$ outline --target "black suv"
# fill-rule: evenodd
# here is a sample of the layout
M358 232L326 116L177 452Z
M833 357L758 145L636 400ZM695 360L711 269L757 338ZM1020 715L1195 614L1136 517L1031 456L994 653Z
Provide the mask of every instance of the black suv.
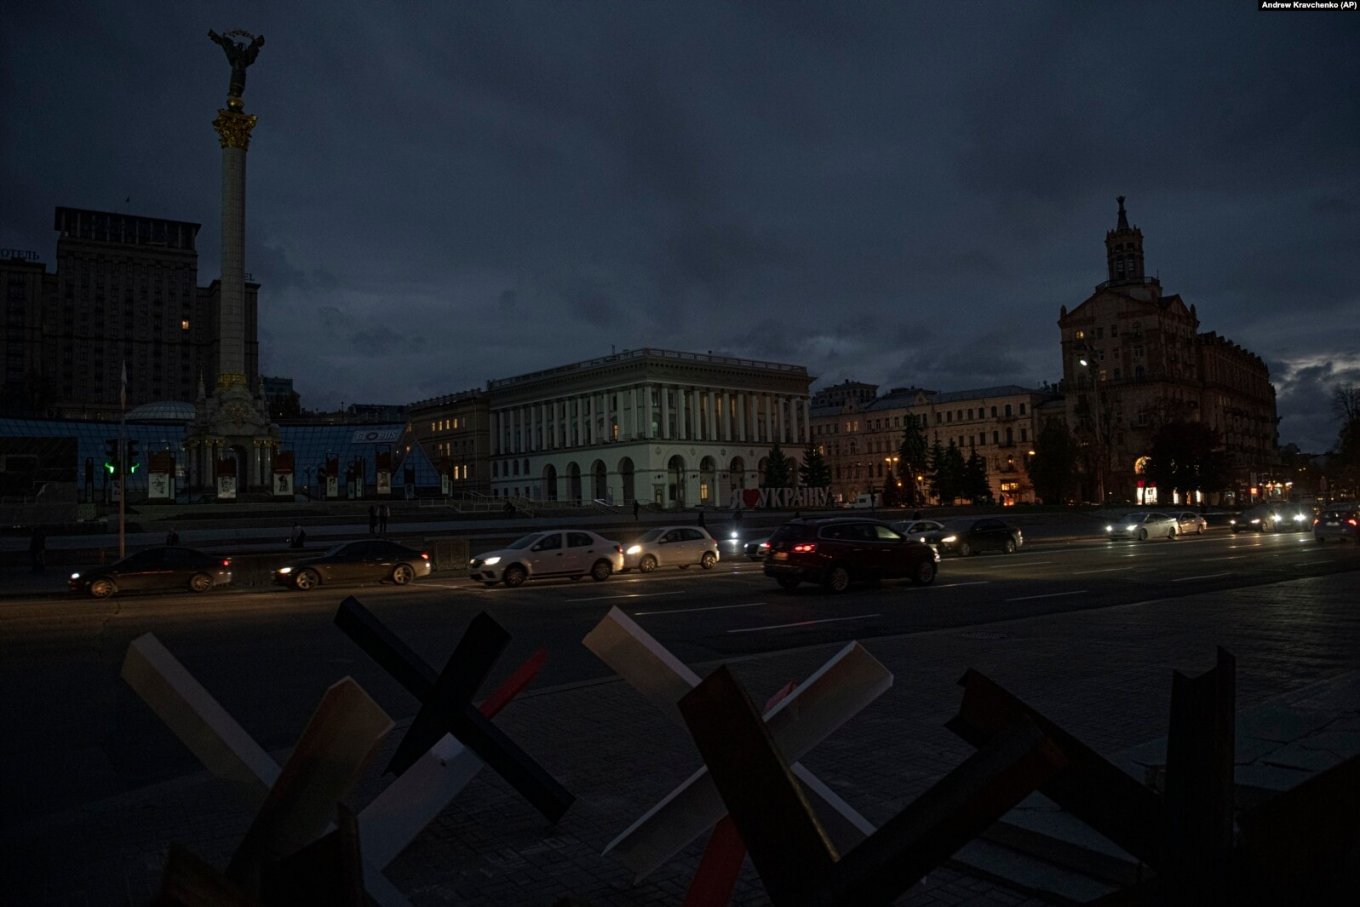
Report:
M783 589L792 590L801 582L821 583L828 591L840 592L856 581L875 581L887 578L908 578L916 585L928 585L935 579L939 557L935 547L903 537L884 522L865 518L838 517L814 519L798 519L782 525L771 537L763 568L765 575L773 577Z

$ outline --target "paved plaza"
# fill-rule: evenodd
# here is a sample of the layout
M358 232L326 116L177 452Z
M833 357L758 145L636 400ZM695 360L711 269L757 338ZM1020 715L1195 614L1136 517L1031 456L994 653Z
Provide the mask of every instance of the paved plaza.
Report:
M960 703L959 677L970 666L988 675L1111 759L1166 734L1173 669L1196 675L1212 667L1218 645L1236 655L1238 714L1271 709L1332 712L1323 737L1308 723L1282 744L1316 756L1320 766L1360 747L1360 617L1352 572L1221 593L1181 597L962 628L867 640L864 647L894 673L893 687L801 761L874 824L884 822L973 751L943 726ZM699 766L701 760L688 736L621 680L608 680L548 689L530 688L498 716L496 722L578 797L557 826L552 827L490 770L484 769L429 828L388 867L387 876L415 905L549 905L566 896L593 905L679 905L702 852L702 841L636 885L623 865L601 852L616 835ZM3 901L8 904L143 904L153 897L171 841L223 867L251 818L225 784L202 772L26 825L6 817ZM898 901L903 904L1038 905L1054 900L953 862L935 871ZM840 646L820 646L729 662L757 701L821 666ZM769 903L749 859L731 903L744 906ZM377 774L388 754L381 754L350 804L361 807L386 782ZM394 747L411 716L405 716L386 744ZM701 676L717 665L692 665Z

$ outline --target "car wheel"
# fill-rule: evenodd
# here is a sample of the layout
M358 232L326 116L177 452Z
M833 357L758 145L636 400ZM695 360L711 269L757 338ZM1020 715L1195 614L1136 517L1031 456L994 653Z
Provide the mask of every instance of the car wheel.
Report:
M922 560L913 573L912 578L913 584L922 586L932 584L937 574L937 565L931 560Z
M507 567L503 574L502 579L506 586L512 588L517 587L523 584L527 578L527 573L523 567L518 565L512 565Z
M843 592L849 587L851 579L849 571L844 566L836 565L829 569L824 579L823 584L828 591L835 593Z
M190 590L196 593L203 593L211 589L213 584L212 579L208 574L198 573L193 576L189 583Z
M1168 535L1168 539L1174 541L1177 537L1177 530L1174 526L1169 529Z
M970 544L965 541L963 541L958 544L958 552L960 556L967 557L973 554L974 552Z
M1004 543L1003 547L1004 553L1009 554L1014 553L1016 549L1015 541L1011 538L1007 538Z
M92 597L101 599L110 597L116 593L117 589L115 584L109 579L102 578L94 581L90 584L89 593Z
M790 592L799 585L800 580L797 576L780 575L775 577L777 584L783 589Z
M1271 531L1273 527L1269 520L1262 520L1260 524L1260 530L1263 534Z
M593 566L590 574L592 579L597 582L601 582L607 580L611 575L613 571L609 562L604 560L599 560Z
M298 572L294 580L295 587L300 590L306 591L316 587L320 582L319 576L313 569L305 569Z
M393 568L390 578L393 583L399 585L404 585L410 583L414 578L414 572L410 565L406 564L398 564Z
M1147 529L1139 529L1137 536L1137 541L1146 541L1148 537Z
M658 565L657 560L654 556L649 554L642 559L639 564L639 570L643 573L649 573L654 571Z
M700 565L702 569L709 570L713 568L717 563L717 559L713 552L705 552L701 558Z
M1202 535L1205 531L1205 525L1202 523L1197 524L1196 533Z

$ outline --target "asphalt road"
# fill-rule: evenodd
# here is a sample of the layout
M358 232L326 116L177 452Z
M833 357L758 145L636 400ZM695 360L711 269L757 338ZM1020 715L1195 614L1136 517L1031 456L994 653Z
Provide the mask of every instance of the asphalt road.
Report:
M198 764L118 676L128 642L151 631L261 744L272 751L289 748L327 686L350 674L396 719L413 715L417 703L332 624L338 603L354 595L435 668L441 668L470 619L484 610L509 630L513 639L490 681L494 684L537 647L547 647L550 659L534 686L587 682L613 676L579 641L611 607L621 607L689 665L828 642L916 632L947 626L977 626L1021 616L1098 608L1360 569L1360 549L1353 545L1316 545L1309 533L1234 536L1220 530L1175 541L1053 543L1027 546L1014 554L945 559L935 585L924 588L893 582L831 595L809 585L785 593L747 560L727 560L710 572L696 568L617 576L603 582L532 582L517 589L487 588L456 575L439 575L405 588L375 585L314 590L127 596L105 601L7 598L0 615L3 740L0 744L1 820L7 825L200 769ZM1101 641L1091 639L1088 652L1073 652L1074 658L1091 657Z

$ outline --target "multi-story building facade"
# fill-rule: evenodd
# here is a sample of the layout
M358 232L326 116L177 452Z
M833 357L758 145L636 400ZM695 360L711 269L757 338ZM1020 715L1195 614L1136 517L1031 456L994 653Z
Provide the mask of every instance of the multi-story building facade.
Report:
M624 505L637 501L668 508L702 505L728 507L735 491L759 486L771 447L778 441L787 457L798 459L807 440L809 375L804 367L719 356L654 349L639 349L487 383L491 415L491 485L495 496L571 502L598 500Z
M126 366L128 407L159 400L193 401L199 386L214 387L219 362L217 312L220 288L216 280L209 287L198 287L196 238L200 224L126 214L57 207L54 227L58 232L55 273L49 273L31 252L0 257L0 276L5 288L5 341L0 347L0 375L5 383L0 405L6 414L61 418L114 418L120 413L123 370ZM257 284L247 281L244 318L246 372L253 381L258 372Z
M1062 306L1060 320L1067 423L1087 448L1092 467L1085 495L1090 500L1165 503L1143 477L1145 461L1158 428L1170 421L1198 421L1217 431L1233 470L1234 494L1248 494L1255 477L1275 462L1277 443L1276 395L1263 359L1214 333L1198 333L1200 322L1194 305L1187 306L1178 294L1164 295L1158 278L1145 276L1142 231L1130 225L1120 196L1116 228L1106 233L1107 280L1071 312Z
M486 392L479 388L419 401L407 407L410 431L440 473L442 490L446 495L463 496L475 494L490 495L491 489L490 403Z
M812 437L832 471L832 500L853 501L860 495L878 493L899 471L899 452L909 420L915 420L929 446L955 444L967 459L975 451L984 458L993 497L1004 505L1034 501L1033 487L1028 478L1027 463L1039 424L1039 408L1051 393L1012 385L950 392L898 387L880 396L874 386L848 382L814 395L811 411ZM852 383L861 392L846 394L839 390ZM867 398L862 389L872 389ZM922 468L921 482L927 478Z

